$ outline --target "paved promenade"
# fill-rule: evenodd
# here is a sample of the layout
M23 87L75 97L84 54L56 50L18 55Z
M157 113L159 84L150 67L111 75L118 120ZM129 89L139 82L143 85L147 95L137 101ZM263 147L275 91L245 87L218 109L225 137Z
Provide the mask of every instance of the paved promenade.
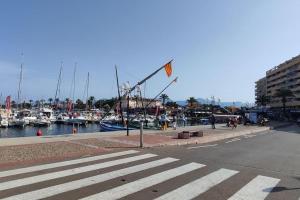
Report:
M44 161L48 162L52 160L54 161L83 156L88 156L124 148L139 148L139 130L130 131L130 136L126 136L126 131L103 133L103 132L67 135L55 136L29 137L17 138L4 138L0 140L0 167L8 167L16 165L20 162L24 164L32 164L38 161ZM178 128L176 130L170 129L163 131L144 130L144 148L172 145L177 145L196 144L207 143L253 133L269 130L269 127L245 126L239 126L235 129L228 128L223 124L219 124L216 129L212 130L209 126L190 126ZM177 139L177 133L184 131L200 131L201 129L204 133L204 137L193 137L189 139Z

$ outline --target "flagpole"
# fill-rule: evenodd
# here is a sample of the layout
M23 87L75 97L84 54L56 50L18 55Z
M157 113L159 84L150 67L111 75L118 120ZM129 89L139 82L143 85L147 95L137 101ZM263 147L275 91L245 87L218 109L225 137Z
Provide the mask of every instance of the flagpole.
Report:
M130 89L128 93L131 93L134 89L135 91L135 89L137 86L142 84L146 81L152 77L165 67L165 65L172 62L173 60L173 59L171 60L165 64L161 67L159 68L151 74L145 78L141 81L137 83L137 84ZM123 95L126 96L126 95L127 94Z
M177 77L167 85L163 90L150 101L145 107L145 110L156 98L157 100L157 96L158 97L169 87L175 82L177 81L178 77Z
M122 122L123 126L124 124L124 120L122 106L122 101L120 93L120 89L118 75L117 66L115 65L116 80L117 82L118 96L119 101L120 111Z

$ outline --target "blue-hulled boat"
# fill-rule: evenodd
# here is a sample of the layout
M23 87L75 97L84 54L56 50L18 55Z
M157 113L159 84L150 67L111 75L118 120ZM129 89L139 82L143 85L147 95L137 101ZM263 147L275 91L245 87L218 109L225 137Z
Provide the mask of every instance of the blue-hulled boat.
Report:
M104 132L115 131L122 131L127 130L127 127L122 126L114 124L104 123L106 122L101 122L100 125L100 131ZM133 128L129 128L129 130L133 130Z

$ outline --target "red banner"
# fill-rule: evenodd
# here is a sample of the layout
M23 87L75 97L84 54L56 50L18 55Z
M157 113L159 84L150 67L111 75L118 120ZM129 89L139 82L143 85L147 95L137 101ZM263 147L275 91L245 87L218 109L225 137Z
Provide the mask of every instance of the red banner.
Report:
M12 97L8 96L6 98L6 109L9 110L11 109L11 98Z
M67 111L70 112L72 111L72 101L71 100L67 102Z

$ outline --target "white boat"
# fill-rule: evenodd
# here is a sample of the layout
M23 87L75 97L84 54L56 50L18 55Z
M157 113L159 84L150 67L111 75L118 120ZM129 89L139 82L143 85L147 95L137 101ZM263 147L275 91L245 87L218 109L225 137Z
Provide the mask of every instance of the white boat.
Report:
M32 111L27 109L22 109L24 110L20 110L18 113L18 117L24 119L26 124L27 125L32 124L37 118L37 117L33 115Z
M51 121L46 117L41 117L39 118L34 122L33 123L34 126L50 126L51 125Z
M56 117L54 116L53 111L51 108L41 108L40 113L41 116L45 116L49 119L51 123L54 123L56 121Z
M61 113L57 115L56 118L55 123L60 124L65 124L66 122L69 118L69 116L65 113Z
M9 125L8 120L7 118L2 118L1 116L0 126L4 128L7 128L8 126Z
M22 119L18 118L13 118L8 121L9 126L12 126L24 128L26 125L26 121L25 120L21 118Z
M70 124L76 124L85 125L89 122L88 121L84 116L74 116L76 117L72 117L66 120L65 119L65 123Z

